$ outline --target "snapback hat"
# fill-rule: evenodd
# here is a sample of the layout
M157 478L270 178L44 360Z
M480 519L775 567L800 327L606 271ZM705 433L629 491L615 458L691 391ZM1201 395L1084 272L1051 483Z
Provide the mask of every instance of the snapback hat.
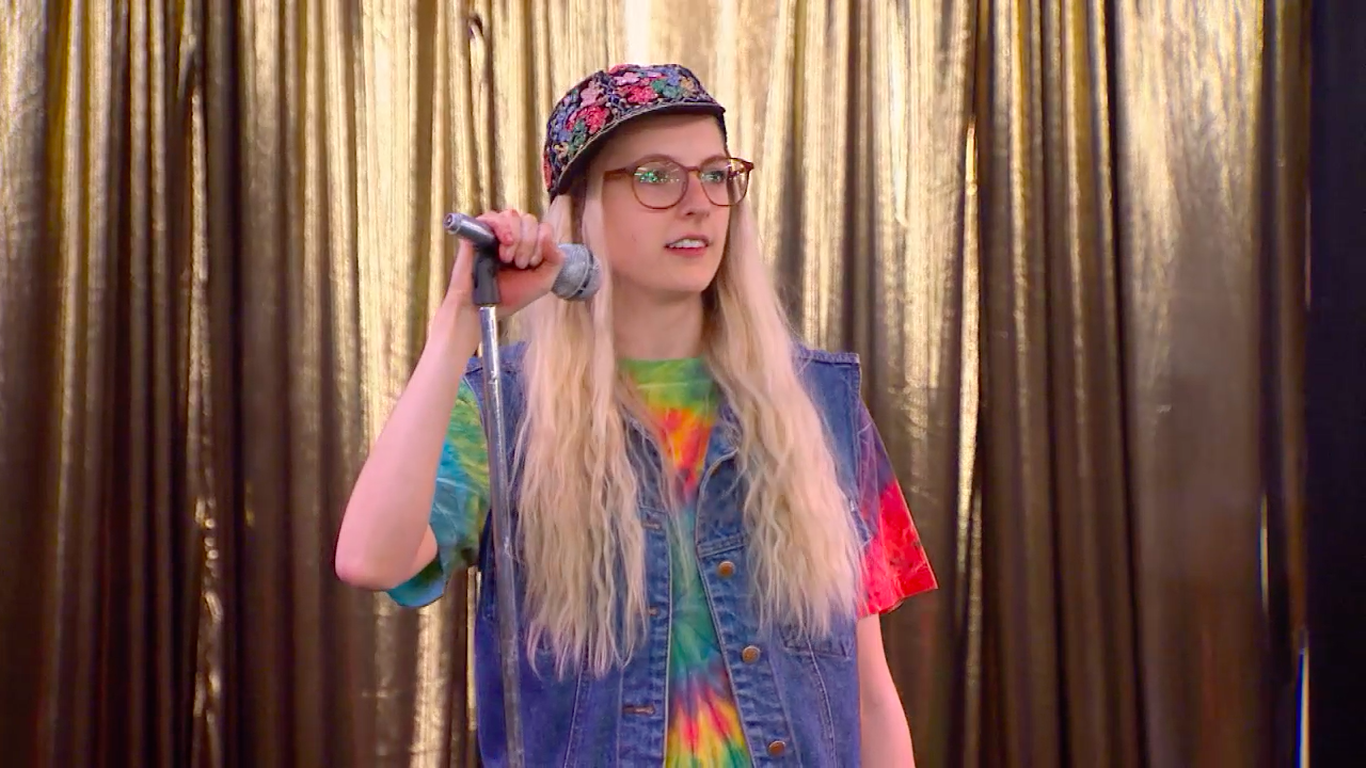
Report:
M715 116L725 137L724 108L705 90L696 76L688 69L678 64L644 65L622 64L592 74L570 89L555 106L548 120L543 155L543 175L546 188L552 198L564 192L606 136L626 122L644 115L670 113L710 114Z

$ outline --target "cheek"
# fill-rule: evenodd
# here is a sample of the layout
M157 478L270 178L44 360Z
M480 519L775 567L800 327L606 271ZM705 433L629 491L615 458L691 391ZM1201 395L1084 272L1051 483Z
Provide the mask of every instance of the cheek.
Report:
M624 273L633 273L647 268L648 255L643 244L649 241L639 230L639 224L619 220L609 228L607 238L609 249L608 260L613 270Z
M602 211L608 251L607 259L613 268L619 271L629 272L649 259L649 255L662 236L659 231L659 217L640 206L628 190L624 198L619 194L605 192L602 198Z

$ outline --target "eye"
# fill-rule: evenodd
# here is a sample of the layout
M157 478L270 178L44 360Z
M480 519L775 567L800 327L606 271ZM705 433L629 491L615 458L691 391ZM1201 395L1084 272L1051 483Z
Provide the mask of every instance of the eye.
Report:
M675 169L666 164L659 163L653 163L637 167L634 176L636 181L647 185L672 183L678 178Z
M701 170L699 175L704 184L724 184L729 182L737 176L738 170L732 163L726 162L722 162L709 165Z

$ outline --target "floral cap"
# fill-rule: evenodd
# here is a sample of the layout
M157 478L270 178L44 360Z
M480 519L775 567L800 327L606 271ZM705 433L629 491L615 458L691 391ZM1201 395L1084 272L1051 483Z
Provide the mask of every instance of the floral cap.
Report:
M690 70L678 64L646 65L621 64L592 74L570 89L554 108L548 120L543 157L544 183L552 198L564 192L580 165L589 155L586 151L619 126L641 115L671 112L690 112L715 115L725 137L724 109L703 87L698 79Z

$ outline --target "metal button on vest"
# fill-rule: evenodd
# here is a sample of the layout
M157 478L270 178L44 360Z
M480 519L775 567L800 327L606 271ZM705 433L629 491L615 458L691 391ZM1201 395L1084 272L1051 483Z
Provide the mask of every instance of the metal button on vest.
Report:
M760 649L756 646L751 645L742 650L742 660L746 663L754 663L760 658Z
M735 573L735 566L733 562L727 560L720 563L717 567L717 573L723 578L729 578Z
M768 745L768 753L774 757L778 757L784 754L786 746L784 741L779 740L775 740Z

